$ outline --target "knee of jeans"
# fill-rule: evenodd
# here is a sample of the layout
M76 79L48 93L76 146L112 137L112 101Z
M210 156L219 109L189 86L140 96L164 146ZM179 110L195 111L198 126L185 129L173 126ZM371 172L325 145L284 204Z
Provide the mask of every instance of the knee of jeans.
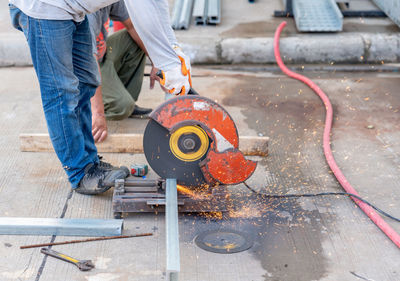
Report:
M41 94L42 98L43 108L45 111L50 110L56 107L60 107L64 111L70 112L74 111L77 107L81 98L80 92L77 81L70 81L69 85L63 84L65 85L60 85L61 83L57 85L51 85L54 87L45 87L41 90Z

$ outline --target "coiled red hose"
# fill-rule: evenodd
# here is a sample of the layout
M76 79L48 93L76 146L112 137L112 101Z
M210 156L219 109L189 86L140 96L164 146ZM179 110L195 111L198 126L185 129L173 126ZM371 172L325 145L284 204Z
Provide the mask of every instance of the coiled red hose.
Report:
M278 65L283 72L290 77L298 80L304 83L308 86L320 97L324 104L326 109L325 126L323 136L323 148L327 163L337 179L346 192L358 195L356 191L347 180L340 169L335 162L330 145L330 138L333 116L333 111L332 106L328 97L315 83L305 76L298 74L288 69L284 64L281 58L279 48L279 41L281 32L286 25L285 21L280 24L275 33L274 40L274 54ZM383 220L371 207L357 199L352 197L353 200L376 225L400 248L400 235Z

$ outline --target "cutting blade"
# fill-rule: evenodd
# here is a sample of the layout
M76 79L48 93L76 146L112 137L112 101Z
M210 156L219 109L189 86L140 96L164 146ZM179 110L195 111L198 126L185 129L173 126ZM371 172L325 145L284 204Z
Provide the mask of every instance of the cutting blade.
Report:
M171 135L170 131L162 126L157 122L152 119L151 118L145 129L143 143L144 153L148 162L151 167L160 177L165 179L170 178L176 178L178 183L178 184L190 187L199 187L207 184L203 176L203 174L200 168L199 163L206 157L207 153L206 153L199 159L188 161L184 161L178 158L177 155L172 152L170 144Z

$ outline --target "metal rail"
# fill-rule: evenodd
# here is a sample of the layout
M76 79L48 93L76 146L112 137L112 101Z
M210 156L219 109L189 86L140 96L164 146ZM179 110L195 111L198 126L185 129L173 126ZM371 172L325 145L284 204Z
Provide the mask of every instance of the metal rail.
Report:
M194 19L195 24L198 25L202 25L206 24L207 6L207 2L209 1L203 0L195 0L195 2L192 15Z
M177 183L176 179L166 179L166 210L165 214L166 220L166 262L167 280L172 281L177 281L180 270L180 263L179 240L178 210L177 189Z
M215 25L220 23L221 19L221 1L219 0L208 0L208 7L207 20L207 24L211 24Z
M189 28L191 16L194 0L176 0L174 6L172 20L172 28L176 30L183 29L187 29Z
M15 235L44 235L49 236L53 235L72 236L114 236L121 235L122 230L123 220L107 219L109 220L101 219L70 219L48 218L35 218L13 217L2 217L0 220L0 234Z
M221 0L196 0L194 4L193 13L192 15L194 19L194 22L198 25L206 25L204 24L214 25L219 24L221 21Z
M173 29L178 29L178 27L180 16L182 10L183 0L175 0L174 3L173 11L171 20L171 24Z

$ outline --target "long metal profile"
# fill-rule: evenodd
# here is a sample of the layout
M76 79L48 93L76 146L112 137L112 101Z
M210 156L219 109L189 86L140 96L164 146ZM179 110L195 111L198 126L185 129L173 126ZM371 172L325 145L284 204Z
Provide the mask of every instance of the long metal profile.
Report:
M179 276L180 268L179 238L178 211L177 188L177 183L176 179L166 179L166 210L165 214L166 218L166 262L167 280L173 281L177 281Z
M207 0L195 0L192 14L194 21L196 25L202 25L206 24L207 16Z
M210 24L215 25L220 23L221 21L221 1L219 0L208 0L207 24Z
M174 6L172 20L172 28L176 30L183 29L187 29L189 28L192 11L194 0L176 0Z
M184 0L182 7L181 13L178 25L178 29L188 29L190 24L191 17L193 5L194 0Z
M122 231L123 223L122 219L75 219L42 218L7 217L2 217L0 220L0 234L7 235L42 235L49 236L53 235L68 236L116 236L121 235Z
M173 11L171 20L171 24L173 29L178 29L179 21L180 20L183 3L185 1L181 0L175 0L174 3Z

